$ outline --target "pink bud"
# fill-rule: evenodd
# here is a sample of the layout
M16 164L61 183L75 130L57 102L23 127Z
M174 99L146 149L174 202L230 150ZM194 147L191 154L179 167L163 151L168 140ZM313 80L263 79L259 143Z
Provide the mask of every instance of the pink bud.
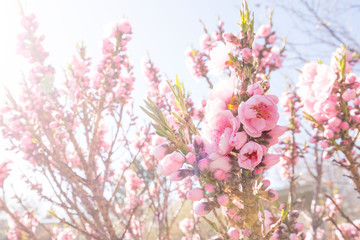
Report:
M349 124L346 122L342 122L340 126L341 129L346 130L349 128Z
M295 229L299 232L303 230L304 226L304 224L299 222L295 223Z
M350 101L356 98L356 93L353 89L349 89L347 90L343 93L342 97L344 101Z
M187 194L187 198L190 200L195 201L199 201L204 198L203 190L200 188L195 188L191 189Z
M199 203L195 206L193 210L195 214L200 215L198 216L203 216L208 214L211 210L211 209L208 203L206 202L201 202Z
M165 155L169 148L169 145L166 143L159 145L154 148L151 152L150 154L153 156L154 156L155 159L159 161L163 159Z
M263 163L265 164L265 169L268 169L278 163L280 160L279 158L280 156L276 154L266 154L262 162Z
M264 90L260 83L254 83L256 84L252 84L248 86L247 90L247 94L251 96L256 95L262 95L264 92Z
M207 193L211 193L215 192L215 190L214 185L211 184L207 184L205 187L205 191L209 192Z
M329 138L333 138L334 136L334 132L333 131L329 129L325 129L324 134L325 137L329 139Z
M336 128L334 127L339 127L340 123L341 125L341 120L339 118L335 117L331 118L328 122L328 125L331 127Z
M241 50L241 54L244 62L246 63L250 63L250 65L253 61L252 51L248 48L245 48Z
M355 106L358 106L360 103L360 98L356 98L353 102Z
M223 170L217 169L214 173L214 177L219 180L224 180L225 178L225 172Z
M270 185L271 184L270 180L269 180L266 179L262 181L262 185L261 188L262 190L266 190Z
M181 168L185 159L183 155L181 153L177 152L174 152L170 154L165 156L160 162L159 165L159 169L160 173L164 176L168 176L172 173L175 172Z
M191 152L189 152L186 156L186 163L191 164L193 164L196 160L196 159L195 155Z
M298 236L296 235L298 234L292 233L289 235L289 239L292 240L299 240Z
M321 141L320 143L320 147L324 149L325 148L329 147L329 145L327 141Z
M218 203L223 206L227 205L229 202L229 198L225 193L224 195L218 196L217 199Z
M228 231L227 233L229 237L233 240L239 240L240 235L240 231L238 229L231 227Z
M205 107L207 102L206 99L202 99L201 102L202 107Z
M205 158L203 159L202 159L198 162L198 166L200 170L201 171L205 171L203 170L208 169L209 164L209 160Z
M275 42L277 39L278 38L274 35L270 36L268 39L268 43L271 44L275 43Z
M278 199L278 194L275 190L271 189L269 191L268 189L268 194L269 200L274 201Z

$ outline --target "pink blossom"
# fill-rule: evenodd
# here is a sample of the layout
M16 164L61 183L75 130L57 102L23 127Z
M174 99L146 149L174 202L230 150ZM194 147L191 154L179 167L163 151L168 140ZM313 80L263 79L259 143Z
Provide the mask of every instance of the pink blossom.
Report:
M268 134L271 138L272 139L267 139L268 143L269 141L268 147L276 144L277 142L278 144L278 138L284 134L288 129L287 127L283 126L276 125L272 130L268 132Z
M228 195L224 194L225 195L218 196L217 199L218 203L223 206L227 205L229 203L229 199Z
M295 227L296 231L300 232L301 231L303 230L304 226L304 224L300 222L296 222L298 223L295 223Z
M304 106L304 111L311 115L320 122L324 119L323 113L324 115L333 113L336 108L336 104L332 106L331 103L333 101L327 101L329 98L333 88L333 86L337 77L335 73L328 65L312 62L304 65L302 72L300 76L298 85L299 89L298 93L300 98L301 98L301 102Z
M188 218L184 218L184 219L180 221L179 226L180 230L185 234L189 233L193 230L194 226L194 221L192 219Z
M209 165L209 160L206 158L204 158L200 160L199 159L198 166L200 170L201 171L205 171L203 170L208 169Z
M349 128L349 124L346 122L342 122L340 126L341 129L346 130Z
M263 157L264 153L264 147L252 141L251 141L247 143L246 143L240 151L238 161L240 167L251 170L252 169L256 167L261 161Z
M251 64L253 61L253 59L252 50L248 48L245 48L240 51L242 52L240 52L244 62L247 63Z
M245 130L250 136L255 137L260 137L263 131L271 130L275 127L278 120L279 116L276 105L279 99L274 95L254 95L249 99L245 102L240 103L239 110L238 109L240 121L243 125Z
M280 156L276 154L266 154L262 162L263 163L265 164L265 169L268 169L278 163L280 160L279 158Z
M186 160L186 163L191 164L193 164L196 160L196 156L191 152L190 152L185 156Z
M165 155L169 148L169 145L166 143L159 145L154 148L151 152L150 154L154 156L155 159L159 161L163 159Z
M268 196L271 201L274 201L278 199L278 194L275 190L271 189L269 190L268 191Z
M215 192L215 188L214 185L210 184L207 184L205 187L205 191L209 192L207 193L211 193Z
M192 201L201 201L199 200L203 199L204 195L203 190L200 188L194 188L190 190L187 194L187 198Z
M210 53L210 60L207 64L208 69L209 69L211 74L214 75L219 75L229 66L230 62L229 53L231 53L234 48L234 46L228 42L225 44L222 42L218 42L216 47L211 50Z
M217 169L214 173L214 177L219 180L223 180L225 179L225 175L226 175L224 171L219 169Z
M207 157L210 161L209 168L210 171L215 171L219 169L225 172L229 172L232 166L230 163L230 161L229 157L215 153L214 153Z
M264 92L264 90L260 83L257 83L249 85L247 89L247 93L249 96L258 95L262 95Z
M234 117L230 110L225 110L220 112L209 121L205 127L203 136L208 140L207 148L206 150L208 154L212 153L217 151L222 154L225 154L229 152L233 146L230 145L230 140L236 133L239 127L240 123L238 118Z
M257 38L268 37L271 33L271 25L269 24L266 24L262 25L259 27L257 32L256 35Z
M193 210L195 214L196 214L200 216L204 216L208 214L211 210L211 209L208 202L201 202L196 205L195 206Z
M347 89L342 95L343 100L347 102L355 99L356 97L356 92L352 89Z
M182 166L185 160L185 158L181 153L177 152L174 152L164 157L160 163L159 167L160 173L164 176L168 176L172 173L180 169Z
M228 231L227 233L229 237L233 240L239 240L240 236L240 231L237 229L233 227L231 227Z
M235 82L233 79L229 78L223 78L218 81L218 82L210 92L209 97L209 99L206 105L205 112L205 118L208 122L210 120L216 115L223 110L228 110L227 105L234 93L235 86Z

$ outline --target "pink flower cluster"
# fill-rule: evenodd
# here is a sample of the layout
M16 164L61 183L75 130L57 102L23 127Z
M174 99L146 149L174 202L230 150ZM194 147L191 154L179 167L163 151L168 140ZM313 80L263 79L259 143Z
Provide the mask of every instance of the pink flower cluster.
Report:
M53 236L52 240L75 240L76 238L76 237L73 231L69 228L62 228L54 227L53 230L54 238Z
M196 79L205 78L209 81L207 76L208 72L208 67L206 64L210 57L210 51L216 46L217 42L223 39L222 35L224 32L223 27L224 23L219 19L218 25L218 29L210 34L204 26L205 33L201 37L199 42L200 44L200 50L197 50L190 46L186 49L185 53L187 57L186 64L189 69L195 78Z
M16 220L11 217L9 218L8 223L9 229L7 233L7 237L11 240L25 239L34 236L34 234L39 223L39 221L34 217L32 212L26 212L21 215L20 217L18 213L15 213L15 214L17 218ZM25 232L22 226L19 226L21 225L25 226L28 230L30 232Z
M360 80L358 76L350 72L352 66L357 62L352 60L351 53L343 48L339 48L334 54L331 67L325 64L313 62L308 63L303 67L302 72L299 78L298 95L300 96L304 111L312 117L318 123L311 122L316 129L320 123L323 128L321 136L313 141L320 141L320 146L326 150L323 155L327 160L332 154L333 150L328 148L333 146L332 139L341 139L345 145L350 143L341 136L350 130L354 130L358 128L360 121L359 115L360 109L360 101L359 94ZM344 68L339 67L344 65Z

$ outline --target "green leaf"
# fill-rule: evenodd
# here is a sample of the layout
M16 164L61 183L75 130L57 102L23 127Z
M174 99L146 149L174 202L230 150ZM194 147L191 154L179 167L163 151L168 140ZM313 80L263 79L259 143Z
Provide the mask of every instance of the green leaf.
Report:
M208 219L204 216L201 217L216 231L219 232L219 230L215 222L212 221Z

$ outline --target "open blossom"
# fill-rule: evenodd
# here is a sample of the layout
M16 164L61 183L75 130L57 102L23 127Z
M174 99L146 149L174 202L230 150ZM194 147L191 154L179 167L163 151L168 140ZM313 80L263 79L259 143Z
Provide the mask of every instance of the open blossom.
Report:
M265 147L256 143L252 141L250 141L244 145L240 151L238 161L240 167L251 170L252 169L256 167L261 161L264 155L265 151Z
M229 57L229 53L233 52L234 47L232 44L228 43L224 44L223 42L218 42L216 47L211 50L210 53L210 61L206 64L209 69L211 74L214 75L220 75L231 63L231 61Z
M249 99L245 102L241 103L238 111L240 120L244 127L246 133L253 137L260 137L263 131L271 130L275 127L278 120L279 116L276 105L279 99L274 95L254 95Z
M218 152L222 154L226 154L231 150L230 141L233 137L236 137L236 133L240 125L238 118L233 116L232 112L229 110L224 110L219 113L212 118L207 124L204 130L204 137L208 142L207 149L207 153L209 154L214 152Z
M268 37L271 33L271 25L269 24L263 24L265 25L261 25L258 30L256 34L256 37L260 38L263 37Z
M193 230L194 226L194 221L192 219L188 218L184 218L184 219L180 221L179 226L180 230L185 234L189 233Z
M335 81L337 77L335 72L327 65L313 62L305 64L302 70L302 73L299 78L298 91L305 112L313 116L316 120L321 122L325 119L330 117L336 115L336 108L337 104L329 98L331 94Z

